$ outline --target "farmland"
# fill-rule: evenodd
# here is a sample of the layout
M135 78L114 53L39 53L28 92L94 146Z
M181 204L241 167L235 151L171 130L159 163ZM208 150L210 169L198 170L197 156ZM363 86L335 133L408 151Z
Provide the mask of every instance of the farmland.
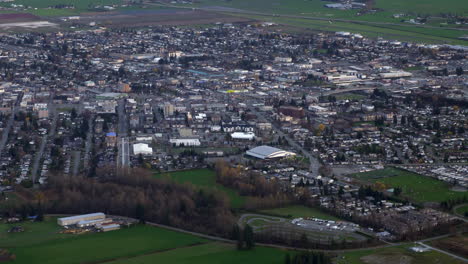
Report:
M420 253L413 252L408 249L414 245L412 243L399 246L391 247L374 250L365 250L349 252L343 254L337 258L337 264L353 264L376 263L400 263L423 264L444 264L448 263L455 264L465 263L446 255L435 251L431 251Z
M417 202L439 202L451 199L460 198L468 194L465 192L458 192L450 190L450 185L442 181L403 170L388 167L384 169L354 174L351 176L359 180L371 183L380 182L385 184L388 188L401 187L403 196L407 197Z
M416 17L416 14L436 14L440 16L441 12L461 14L468 14L468 9L460 9L463 0L450 0L448 4L434 0L429 3L421 1L377 1L378 12L362 14L357 10L341 10L326 8L323 4L331 3L317 0L306 1L296 0L282 0L270 1L266 0L240 1L202 0L193 5L185 5L185 7L197 7L226 12L236 15L267 21L275 22L286 25L319 31L347 31L364 34L369 37L382 37L406 41L410 40L431 43L438 43L442 42L458 44L466 44L466 41L456 39L467 33L464 31L442 28L442 23L447 22L437 17L428 19L427 25L436 26L431 28L402 22L402 18L394 18L392 14L399 13L407 14L404 20ZM455 24L449 27L460 27ZM248 12L258 12L257 14Z
M306 206L293 205L295 206L291 206L280 208L270 209L266 210L262 210L261 213L269 214L287 217L290 218L308 217L313 218L318 218L326 220L341 220L333 216L320 211L320 210L314 208L304 207Z
M237 208L241 207L245 201L245 197L240 196L235 190L228 188L216 183L216 176L214 171L207 169L195 169L193 170L189 170L158 174L155 175L156 178L164 178L172 180L179 183L188 183L192 184L197 187L210 190L217 190L226 193L230 200L232 207Z
M280 250L258 247L251 251L236 251L234 245L210 241L202 238L155 227L139 225L134 227L106 233L97 233L78 235L58 234L58 227L56 223L56 218L47 218L46 222L34 223L28 222L17 224L25 227L25 232L19 233L9 233L5 232L12 225L0 224L0 248L6 248L16 256L16 260L7 263L26 263L30 264L37 263L95 263L99 262L116 263L173 263L177 264L192 263L237 263L255 259L255 263L281 263L285 253Z

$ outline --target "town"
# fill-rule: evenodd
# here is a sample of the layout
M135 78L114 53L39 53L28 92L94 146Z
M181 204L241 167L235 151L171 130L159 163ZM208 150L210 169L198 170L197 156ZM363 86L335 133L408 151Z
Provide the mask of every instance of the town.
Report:
M53 185L73 189L64 183L57 183L57 177L74 181L118 179L116 185L128 181L132 187L139 184L126 179L142 169L167 179L174 173L204 172L213 174L219 191L229 188L229 201L234 208L243 208L248 212L238 220L239 226L251 225L259 242L283 244L300 248L354 248L443 235L451 228L466 223L466 215L452 214L452 209L467 202L468 174L468 50L467 46L425 44L366 38L359 34L344 32L295 35L272 30L270 23L220 23L204 28L162 26L142 28L98 28L80 31L8 34L0 36L0 192L7 203L13 193L26 193ZM319 209L335 218L298 216L292 220L277 212L268 215L260 212L297 203ZM105 231L118 229L118 225L106 222L104 214L125 212L104 206L100 209L89 205L95 211L76 211L72 213L92 213L102 210L95 228ZM125 215L136 219L156 222L146 206L145 214ZM215 230L198 228L193 231L213 235L224 231L230 226ZM168 217L163 223L181 228L185 225ZM235 204L237 196L250 198L249 202L239 206ZM11 202L7 218L20 213ZM89 219L78 219L70 224L87 225Z

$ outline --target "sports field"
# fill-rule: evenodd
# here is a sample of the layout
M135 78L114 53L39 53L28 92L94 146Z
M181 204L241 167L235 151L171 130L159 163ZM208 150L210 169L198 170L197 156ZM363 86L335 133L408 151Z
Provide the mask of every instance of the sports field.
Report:
M0 224L0 248L5 248L16 255L16 260L4 263L47 264L102 263L172 263L176 264L195 263L245 263L250 260L260 264L279 263L284 259L285 252L280 250L258 247L252 251L237 251L234 245L216 242L186 234L155 227L139 225L134 227L103 233L93 233L80 235L58 234L59 228L56 223L56 218L47 218L45 222L37 223L28 222L16 224L24 227L26 232L18 233L7 233L8 228L13 225Z
M431 251L420 253L412 252L409 248L416 245L412 244L406 244L404 245L373 250L367 250L347 252L341 255L336 258L336 264L367 264L371 263L388 264L400 263L415 264L462 264L462 261L436 251Z
M454 199L466 196L468 192L458 192L450 190L451 187L448 183L407 171L389 167L383 169L350 175L354 178L371 183L380 182L386 184L388 188L401 187L403 192L402 195L411 199L417 202L441 202L450 199Z
M270 214L286 217L291 218L300 218L298 217L306 218L304 217L317 218L327 220L336 220L334 221L341 220L338 218L323 212L317 209L298 205L292 205L294 206L290 206L281 208L270 209L266 210L262 210L261 213Z
M190 183L197 187L208 189L214 189L226 193L230 200L231 206L235 208L242 207L245 202L246 197L240 196L234 189L227 188L220 184L216 183L216 176L214 171L207 169L193 169L195 170L176 171L178 172L163 173L155 174L155 178L166 178L174 181L180 183Z

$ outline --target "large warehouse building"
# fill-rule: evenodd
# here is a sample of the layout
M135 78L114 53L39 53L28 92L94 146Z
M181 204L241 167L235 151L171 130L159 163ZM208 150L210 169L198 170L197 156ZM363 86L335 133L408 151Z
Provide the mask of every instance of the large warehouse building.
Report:
M255 157L261 159L270 159L281 158L291 156L295 156L296 154L295 153L276 148L264 145L265 146L259 146L249 150L246 153L247 155Z
M65 226L77 224L82 221L89 221L102 220L106 218L105 214L103 213L94 213L90 214L80 215L75 216L60 218L57 219L57 221L58 225L63 226Z

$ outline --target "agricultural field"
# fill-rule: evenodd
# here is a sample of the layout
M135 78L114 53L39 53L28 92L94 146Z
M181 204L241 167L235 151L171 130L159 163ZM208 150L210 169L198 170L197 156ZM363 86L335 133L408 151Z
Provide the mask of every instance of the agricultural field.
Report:
M447 183L439 180L403 170L387 167L385 169L353 174L351 176L359 180L371 183L379 182L385 184L389 188L399 187L402 188L402 195L417 202L441 202L446 200L460 198L468 195L468 192L459 192L450 190L451 186Z
M419 41L429 43L441 43L466 44L466 41L456 39L467 32L442 28L446 20L440 18L440 13L449 13L467 15L468 11L462 0L450 0L446 3L436 0L425 1L419 0L407 2L402 0L392 1L377 0L376 7L380 10L374 13L360 14L359 10L340 10L327 8L323 6L330 2L315 0L306 1L300 0L277 0L273 1L267 0L243 1L201 0L194 4L182 6L207 8L218 11L229 12L233 15L244 16L260 20L274 22L297 27L319 31L347 31L364 34L369 37L384 37L388 39L396 39L404 41ZM393 18L394 13L406 14L403 20L414 18L418 15L435 15L428 19L427 25L436 26L432 28L402 22L402 18ZM447 27L456 28L461 26L451 24ZM258 12L258 14L248 13L246 12Z
M7 233L8 228L13 225L0 224L0 248L5 248L16 255L16 260L4 263L32 264L37 263L59 264L66 263L99 263L103 262L110 263L172 263L176 264L193 263L221 263L239 263L253 260L260 264L281 263L286 252L280 250L258 247L251 251L237 251L234 245L216 242L186 234L155 227L140 225L125 229L103 233L94 233L78 235L64 234L58 234L59 228L56 223L56 218L47 217L45 222L35 223L27 222L16 224L24 227L25 231L21 233Z
M413 252L408 248L415 246L414 244L405 244L405 245L383 248L375 250L364 250L348 252L337 257L336 264L391 264L396 263L419 264L461 264L465 262L452 257L436 251L431 251L420 253Z
M301 217L306 218L304 217L317 218L327 220L332 220L336 221L341 220L338 218L323 212L317 209L298 205L292 205L294 206L290 206L281 208L270 209L266 210L262 210L261 213L269 214L290 218L297 218Z
M242 207L245 202L246 197L240 196L234 189L227 188L220 184L216 183L216 176L214 171L207 169L193 169L195 170L176 171L178 172L163 173L155 174L155 178L164 178L172 180L179 183L188 183L192 184L197 187L208 189L214 189L226 193L230 200L231 204L233 208L237 208Z

